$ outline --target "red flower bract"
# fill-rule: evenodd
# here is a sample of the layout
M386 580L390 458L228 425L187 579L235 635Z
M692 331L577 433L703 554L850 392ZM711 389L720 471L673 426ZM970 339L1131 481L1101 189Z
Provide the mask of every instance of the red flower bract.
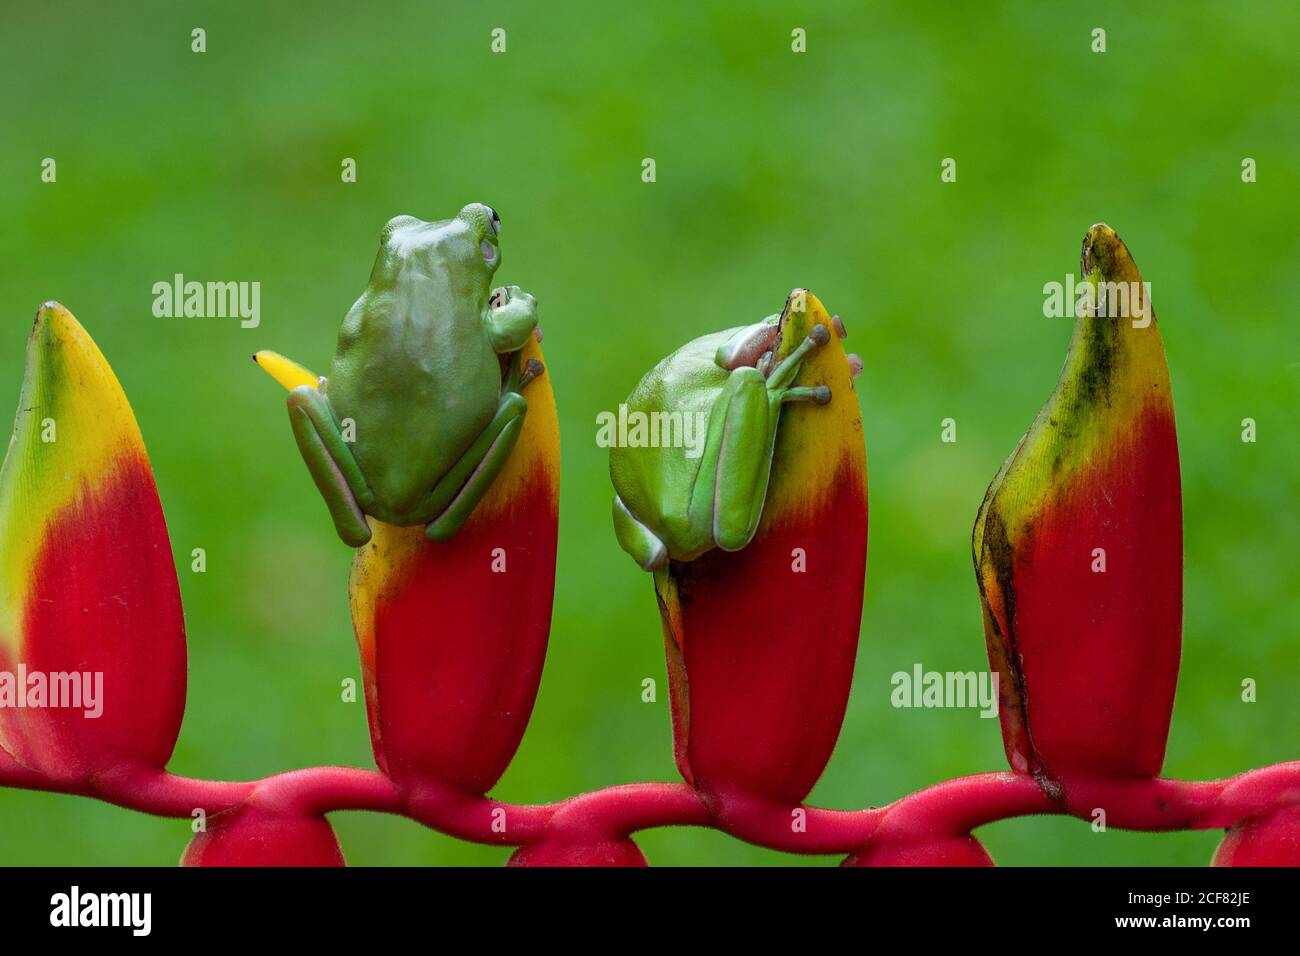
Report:
M1182 613L1182 518L1179 461L1170 383L1159 329L1139 273L1126 247L1109 227L1097 225L1084 237L1083 278L1099 290L1096 308L1076 321L1073 341L1057 386L1031 427L993 481L979 511L973 537L974 562L984 611L986 642L991 667L999 674L1000 716L1006 753L1012 769L1033 774L1049 795L1068 798L1067 777L1149 778L1161 772L1180 660ZM1104 283L1134 290L1122 315L1104 297Z
M372 521L373 540L357 552L350 582L352 614L362 663L372 744L378 765L403 788L425 781L471 793L484 793L494 785L514 756L531 714L541 676L550 630L558 533L559 433L549 376L544 375L527 386L528 413L518 441L507 462L462 529L445 543L427 540L422 527L400 528ZM541 359L540 345L530 338L519 360Z
M1300 866L1300 806L1292 804L1241 822L1230 828L1214 854L1212 865L1219 867L1291 867Z
M279 813L253 805L245 805L206 820L206 830L194 837L182 856L181 865L187 867L342 867L346 863L332 827L324 817Z
M782 336L787 349L807 336L813 324L824 324L831 333L829 343L804 361L796 385L829 385L833 400L826 406L793 405L783 410L772 465L772 475L760 525L752 541L738 552L710 551L690 563L673 562L655 575L668 662L676 760L684 779L705 792L750 794L789 805L800 802L816 783L832 753L846 709L858 644L866 563L867 529L866 455L851 369L830 317L812 292L793 298Z
M582 839L550 836L519 848L510 858L507 865L513 867L645 867L649 865L641 850L630 838Z
M0 679L9 674L9 690L23 698L0 708L0 745L19 762L64 786L86 781L97 772L130 763L164 767L172 752L184 710L186 661L182 606L165 523L143 443L126 398L99 350L69 312L52 302L40 309L28 346L26 374L12 443L0 477L0 579Z

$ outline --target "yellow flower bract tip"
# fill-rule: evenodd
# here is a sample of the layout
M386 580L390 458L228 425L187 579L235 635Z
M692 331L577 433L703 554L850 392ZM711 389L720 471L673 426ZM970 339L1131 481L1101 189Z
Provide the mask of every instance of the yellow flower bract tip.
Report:
M253 354L254 362L288 391L302 385L308 385L314 388L319 387L320 377L305 367L278 353L268 350L261 350Z

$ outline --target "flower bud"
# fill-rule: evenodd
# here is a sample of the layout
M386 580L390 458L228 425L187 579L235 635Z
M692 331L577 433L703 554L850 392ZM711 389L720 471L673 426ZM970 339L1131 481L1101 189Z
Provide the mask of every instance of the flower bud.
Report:
M28 342L25 373L12 440L0 472L0 747L22 765L68 787L86 781L98 772L127 763L163 767L171 756L183 714L186 680L186 656L182 608L169 540L149 461L132 410L108 363L78 321L57 302L40 307Z
M973 550L990 663L1000 676L1000 716L1006 753L1013 770L1032 773L1050 796L1061 797L1063 776L1142 777L1158 775L1163 761L1179 665L1182 617L1182 521L1179 464L1172 397L1163 347L1146 286L1126 247L1109 227L1097 224L1085 236L1082 266L1085 281L1097 291L1090 313L1077 320L1069 353L1055 391L989 488L975 524Z
M1277 809L1272 812L1243 821L1228 829L1213 858L1212 865L1219 867L1241 867L1262 866L1267 867L1300 866L1300 806L1291 805Z
M234 809L208 818L205 831L194 836L181 858L182 867L340 867L345 865L343 854L330 823L323 816L303 816L278 813L248 803Z
M969 833L927 842L884 842L867 846L846 858L841 865L845 867L993 867L994 862L980 842Z
M461 530L445 543L427 540L423 527L399 528L372 521L373 540L356 552L350 583L352 617L361 658L372 744L378 765L402 787L427 780L472 793L484 793L496 783L514 755L530 717L542 672L551 621L558 525L559 433L549 375L543 375L525 388L528 410L518 442L502 469ZM520 357L521 364L541 357L541 348L531 336Z
M797 289L790 300L777 354L788 354L819 323L830 331L829 342L807 357L795 385L831 387L829 405L791 403L782 410L762 520L752 541L738 552L710 551L691 563L673 562L655 575L668 662L676 761L683 778L703 791L741 791L784 803L800 802L822 774L838 736L847 703L858 642L865 572L867 533L866 461L861 422L849 364L829 316L814 294Z
M521 847L510 857L507 865L514 867L648 867L648 863L638 846L629 838L605 838L586 840L562 835L550 835Z

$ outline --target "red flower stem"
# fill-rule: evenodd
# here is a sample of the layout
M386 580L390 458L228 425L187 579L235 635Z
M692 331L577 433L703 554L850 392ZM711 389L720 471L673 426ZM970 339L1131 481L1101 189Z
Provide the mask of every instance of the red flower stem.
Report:
M572 797L555 806L550 825L551 830L582 834L597 834L609 837L623 837L640 830L664 826L716 826L715 817L702 795L685 783L635 783L606 788Z
M396 788L388 778L377 771L343 767L314 767L280 773L257 781L232 782L204 780L179 776L150 767L126 766L98 776L84 794L135 810L161 816L188 817L198 808L210 815L231 809L249 800L292 815L311 816L338 810L365 810L403 814L403 807Z
M212 815L239 806L255 789L255 783L214 781L177 776L150 766L124 765L96 776L84 791L84 795L149 814L172 817L189 817L198 809Z
M1058 812L1033 779L1025 775L1006 771L980 774L945 781L904 797L882 809L881 835L913 836L934 834L953 836L964 834L984 824L1019 816Z
M790 807L765 802L746 795L726 795L720 798L719 827L733 836L753 844L790 853L807 854L846 853L864 846L869 840L911 842L960 835L986 823L1015 816L1065 811L1047 799L1032 778L1008 772L974 775L940 783L904 797L888 806L857 811L839 811L806 806Z
M468 793L432 782L425 782L406 791L406 813L413 819L435 830L467 841L493 845L518 846L530 841L545 829L555 809L554 805L528 805L504 803L483 795Z
M457 838L490 845L519 846L551 833L573 839L609 840L659 826L700 826L714 828L755 845L798 854L842 854L869 843L918 843L958 836L994 821L1032 814L1059 814L1092 820L1097 809L1105 810L1107 827L1147 831L1224 828L1284 805L1300 805L1300 762L1281 763L1218 781L1191 782L1163 779L1064 779L1067 802L1049 799L1030 776L1008 772L984 773L946 781L905 796L884 807L853 811L781 805L746 794L704 794L683 783L638 783L608 787L544 806L511 804L429 783L403 793L379 771L340 767L315 767L281 773L257 781L223 782L186 778L145 766L125 766L97 776L89 785L68 788L24 768L0 750L0 786L75 793L159 816L188 817L198 808L212 815L250 801L287 815L314 816L340 810L364 810L402 815Z
M484 796L468 794L426 783L407 796L410 817L443 833L478 843L517 846L533 841L545 832L597 838L618 838L646 828L679 825L716 826L702 796L684 783L638 783L610 787L572 797L558 803L542 805L507 804Z
M289 771L269 777L257 783L255 796L261 802L276 805L294 813L318 815L337 810L360 810L404 815L403 805L397 788L390 779L378 771L336 766L328 766Z

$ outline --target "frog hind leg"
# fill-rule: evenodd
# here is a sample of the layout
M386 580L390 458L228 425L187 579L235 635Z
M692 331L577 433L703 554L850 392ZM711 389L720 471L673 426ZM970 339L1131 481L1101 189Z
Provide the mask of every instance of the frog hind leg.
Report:
M421 511L436 515L426 526L426 536L432 541L446 541L458 533L501 470L518 441L527 411L527 403L520 390L544 371L541 361L533 359L520 369L517 354L512 360L504 385L500 403L494 417L466 451L435 485L422 504Z
M327 398L313 386L301 385L291 390L287 400L288 411L296 443L312 477L329 510L339 537L348 545L355 548L365 545L370 539L371 533L365 517L364 507L373 504L373 494L335 420Z
M662 540L648 527L635 518L620 497L616 495L613 502L612 514L616 537L620 545L638 564L644 571L655 571L667 565L669 556L668 549Z
M830 341L825 326L818 326L767 378L756 368L739 368L730 375L714 415L721 420L716 432L709 435L707 461L716 461L715 471L704 469L705 487L696 489L696 494L712 494L713 538L718 547L730 552L742 549L753 539L761 519L769 482L774 447L781 406L786 402L805 401L825 405L831 400L828 386L790 387L808 353Z
M774 401L761 372L752 367L740 367L730 374L710 417L710 432L706 444L705 456L693 494L697 512L712 513L712 537L715 544L726 551L740 550L748 544L756 531L765 499L780 401Z

